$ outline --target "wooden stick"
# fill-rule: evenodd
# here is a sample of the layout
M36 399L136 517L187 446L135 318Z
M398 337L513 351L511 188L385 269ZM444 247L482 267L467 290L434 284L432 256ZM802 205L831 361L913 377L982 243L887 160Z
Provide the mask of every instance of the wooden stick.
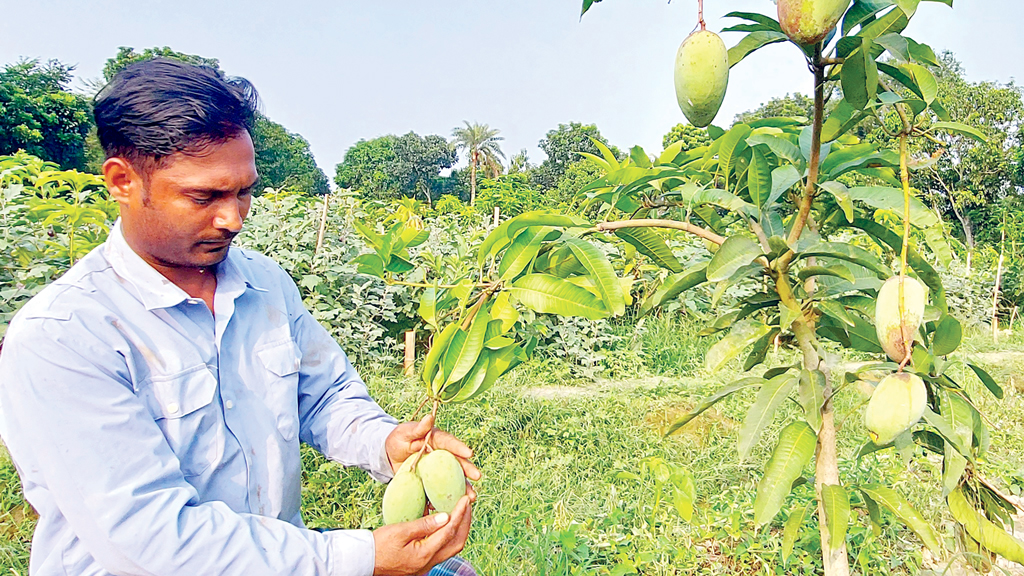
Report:
M322 247L326 228L328 209L328 203L329 195L324 195L323 200L323 206L320 225L314 253L314 259Z
M404 376L410 377L414 375L415 350L416 336L416 330L409 330L405 332Z

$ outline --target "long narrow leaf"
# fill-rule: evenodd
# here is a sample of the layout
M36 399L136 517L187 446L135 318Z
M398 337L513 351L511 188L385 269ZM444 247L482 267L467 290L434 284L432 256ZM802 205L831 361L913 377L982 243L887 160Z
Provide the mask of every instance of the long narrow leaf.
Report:
M738 453L741 461L745 461L756 444L763 430L774 418L777 410L789 395L797 383L797 378L794 374L784 373L763 384L760 389L753 405L749 409L739 432Z
M718 402L738 391L756 386L760 386L766 382L766 379L755 377L748 377L729 384L710 396L704 399L690 412L671 425L665 435L671 435Z
M593 320L609 317L609 312L602 301L586 290L560 278L546 274L529 274L518 279L509 289L513 296L529 308L537 312L555 314L566 316L581 316Z
M765 469L764 475L758 484L754 506L754 523L758 528L772 521L781 508L784 500L791 490L793 483L800 475L813 455L817 440L814 431L804 421L794 421L785 427L781 432L778 443Z

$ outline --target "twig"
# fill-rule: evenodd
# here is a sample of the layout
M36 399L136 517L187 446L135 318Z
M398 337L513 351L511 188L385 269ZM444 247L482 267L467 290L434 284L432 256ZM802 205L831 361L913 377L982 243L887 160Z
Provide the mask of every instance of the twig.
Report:
M654 227L680 230L685 231L720 245L725 242L725 238L710 230L685 222L663 219L637 219L612 222L605 222L599 223L595 226L595 230L600 231L612 231L625 228Z

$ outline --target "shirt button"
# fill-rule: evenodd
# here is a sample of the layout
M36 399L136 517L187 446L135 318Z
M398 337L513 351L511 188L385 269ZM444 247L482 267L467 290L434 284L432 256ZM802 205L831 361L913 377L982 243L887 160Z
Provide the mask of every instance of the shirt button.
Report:
M180 408L178 404L173 402L167 405L167 409L170 414L176 414L178 413Z
M232 409L234 405L232 401L230 400L226 400L225 405L226 408L230 410L231 409Z

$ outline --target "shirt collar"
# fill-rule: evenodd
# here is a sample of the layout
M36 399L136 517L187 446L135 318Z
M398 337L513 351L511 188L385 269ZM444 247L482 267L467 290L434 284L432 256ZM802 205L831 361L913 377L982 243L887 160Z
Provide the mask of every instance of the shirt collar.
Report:
M138 255L128 244L121 229L121 220L117 219L111 228L106 244L106 255L115 273L135 288L144 306L149 310L173 307L190 298L187 293L160 273ZM248 287L259 291L267 291L253 284L245 275L241 267L234 261L239 257L245 258L237 248L231 247L227 258L217 267L218 292L224 292L236 296L242 294Z

